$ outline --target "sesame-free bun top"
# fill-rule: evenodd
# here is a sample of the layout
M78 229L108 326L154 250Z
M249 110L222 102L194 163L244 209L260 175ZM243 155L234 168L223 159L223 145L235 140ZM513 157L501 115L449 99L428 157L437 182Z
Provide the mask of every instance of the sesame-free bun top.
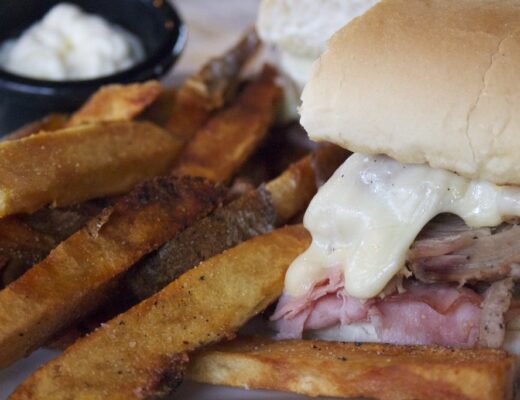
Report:
M470 178L479 178L499 184L520 185L520 0L385 0L343 28L332 37L325 52L314 65L312 76L302 95L301 122L313 139L331 141L356 152L371 154L386 154L405 163L428 163L433 167L450 170Z

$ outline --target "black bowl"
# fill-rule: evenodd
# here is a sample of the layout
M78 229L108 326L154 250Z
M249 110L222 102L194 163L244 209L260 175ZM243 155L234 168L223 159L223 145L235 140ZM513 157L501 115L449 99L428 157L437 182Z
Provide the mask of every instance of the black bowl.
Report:
M69 112L77 108L95 91L101 86L105 84L138 82L162 77L172 66L183 50L186 40L186 28L176 9L165 0L66 0L79 6L85 11L99 15L110 21L123 27L140 38L144 46L146 55L144 60L130 69L108 76L97 79L80 81L52 81L32 79L16 75L0 69L0 135L6 134L24 124L52 112ZM0 42L10 38L17 37L29 26L42 18L49 9L64 0L0 0Z

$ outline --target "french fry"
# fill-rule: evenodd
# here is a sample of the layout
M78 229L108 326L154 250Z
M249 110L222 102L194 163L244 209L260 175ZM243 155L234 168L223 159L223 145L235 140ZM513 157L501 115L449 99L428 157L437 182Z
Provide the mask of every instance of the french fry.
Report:
M141 84L113 85L103 87L96 92L81 109L74 113L70 119L65 114L51 114L37 121L26 124L19 129L3 137L0 141L15 140L30 136L38 133L55 131L67 127L79 125L86 123L93 123L119 121L128 121L132 120L146 109L151 104L155 102L162 94L160 83L153 81ZM162 100L161 105L165 102Z
M68 121L67 126L75 126L83 124L116 121L130 121L143 111L147 107L160 95L162 89L160 83L156 81L148 81L150 82L124 85L110 85L103 87L99 90L76 112L72 116Z
M252 237L254 233L259 234L269 232L273 227L267 219L269 214L275 215L267 195L259 193L246 198L222 210L178 235L161 250L160 254L147 257L130 271L130 277L121 285L129 297L128 302L133 303L155 293L180 274L202 261ZM218 164L221 172L212 176L223 181L230 179L232 173L238 169L254 150L255 145L267 132L267 128L275 114L277 100L279 96L279 89L274 83L274 74L270 70L258 80L248 85L238 97L235 103L212 118L183 151L198 154L205 154L213 160L207 163L205 158L194 160L188 158L189 168L183 168L184 158L180 156L180 163L174 171L181 169L188 175L194 171L200 171L199 165L206 169L208 165ZM206 150L215 148L215 141L228 151L212 154ZM251 106L251 99L255 99L255 103ZM224 220L230 223L229 227Z
M148 123L120 122L69 128L60 131L35 135L19 140L0 143L0 217L12 214L35 211L45 205L62 206L79 202L92 198L123 193L133 187L138 182L166 171L181 148L181 143L173 138L165 131Z
M117 201L113 207L106 209L83 228L55 248L48 257L6 288L0 292L0 367L4 367L46 342L57 332L94 309L105 300L117 279L134 263L144 255L153 250L197 219L211 211L223 197L223 191L199 179L158 178L140 186L130 194Z
M200 71L186 81L179 90L180 96L173 94L175 99L168 99L157 107L164 109L160 113L166 113L169 104L174 108L169 111L170 116L164 124L168 125L171 135L180 140L183 144L192 137L199 128L209 119L212 114L233 97L239 78L242 67L256 51L259 45L259 40L255 33L250 32L233 48L222 56L211 60L202 67ZM4 262L5 268L0 270L1 281L5 284L10 282L13 277L18 277L34 263L34 257L24 257L25 241L20 242L17 248L15 240L11 240L9 244L9 251L5 251L0 241L0 261ZM40 211L41 220L54 220L53 216L62 210L45 208ZM64 239L58 225L57 234L46 232L56 243ZM83 226L84 220L74 218L78 223L67 231L74 232ZM4 226L3 220L0 220L0 234L12 225ZM55 246L51 244L45 251L40 252L45 257ZM30 221L25 221L29 226L19 228L31 232ZM100 111L97 119L102 118L104 114L101 106ZM65 210L63 215L69 220L69 210ZM116 94L124 96L124 91L122 87ZM118 101L118 96L108 96L111 100ZM36 231L33 239L37 240L40 233ZM25 225L24 221L19 221L19 225ZM149 110L153 113L154 103ZM163 92L158 100L165 97ZM17 255L14 259L12 253ZM84 207L83 203L79 208ZM3 274L8 272L7 276Z
M48 249L56 246L57 242L50 236L37 231L13 217L7 217L2 220L2 230L0 230L0 247L2 256L0 258L0 269L2 278L1 287L7 282L12 281L18 277L18 271L23 268L22 266L28 263L34 264L43 258L48 254Z
M41 368L24 382L11 396L10 400L87 398L94 400L161 398L166 396L179 384L188 353L203 346L231 336L249 319L260 312L280 295L286 270L291 261L310 244L310 236L301 226L292 226L252 239L205 262L185 274L154 296L105 324L90 335L78 341L63 354Z
M204 65L198 73L193 76L189 77L177 93L175 106L169 119L166 123L166 129L176 137L181 138L186 142L190 140L199 127L207 121L212 112L221 108L233 97L235 90L238 85L241 69L256 52L259 47L260 42L256 32L252 31L246 34L237 45L222 56L213 59Z
M44 259L56 245L67 238L83 226L89 220L111 204L110 199L97 199L80 204L58 209L45 207L32 214L6 217L0 220L0 289L8 285L19 277L33 265Z
M235 104L224 111L219 119L214 119L204 126L188 144L182 153L172 174L179 176L200 176L218 182L226 181L239 169L266 135L267 131L266 127L270 125L274 117L274 113L269 111L275 110L281 96L281 89L274 83L276 75L274 68L266 67L258 80L249 85L239 96Z
M170 240L157 251L145 257L132 268L121 284L121 292L116 296L125 299L120 307L124 309L156 293L168 284L193 267L206 260L253 237L270 232L276 227L280 226L304 210L317 189L317 183L322 179L327 179L345 158L348 153L337 146L325 145L291 166L277 178L255 190L251 190L239 198L217 209L205 218L200 220ZM66 331L53 342L48 345L53 348L65 348L78 338L88 333L108 318L106 312L99 317L89 318L83 323ZM112 317L122 310L117 308L113 310ZM277 208L273 204L272 199L276 199ZM116 303L115 297L109 304Z
M91 219L113 203L108 199L99 199L82 203L81 206L76 205L60 209L44 208L32 214L20 216L10 216L0 220L0 289L19 277L31 266L43 260L56 245L67 238L87 223Z
M163 244L177 233L167 230L171 235L164 235L162 225L171 225L171 229L176 226L174 216L172 221L164 217L160 224L153 208L149 210L144 208L137 219L132 209L124 210L118 215L117 224L109 231L122 237L130 233L137 234L142 231L152 236L146 240L153 240L154 246L148 246L135 258L136 250L127 246L117 246L105 248L104 242L84 242L88 238L89 226L100 218L104 220L105 210L84 228L60 244L48 257L6 288L0 292L0 361L0 367L6 365L36 347L43 344L60 330L68 326L78 318L84 317L107 299L106 292L99 293L97 288L111 284L116 285L121 274L126 271L141 257ZM224 129L235 139L237 131L242 134L243 141L248 142L251 135L258 135L260 131L267 131L268 125L276 111L276 104L272 99L280 92L274 81L274 76L270 76L270 82L263 78L249 84L244 93L257 99L255 116L250 119L251 106L247 103L241 106L241 95L231 110L247 109L244 118L234 121L233 127L217 122L221 120L228 121L228 109L212 117L208 124L216 129L215 135L219 135L218 129ZM100 266L106 276L96 276L97 280L89 281L84 275L83 269L75 268L77 261L57 257L67 249L67 254L73 254L76 249L82 253L83 246L94 246L87 261ZM89 300L88 307L81 307L72 301L73 293L59 288L64 287L62 275L56 273L42 275L42 271L55 271L61 271L72 282L76 282L77 286L68 286L69 289L80 292L78 302ZM234 164L230 171L239 167L245 154L240 141L233 140L232 145L239 149L231 148L233 152L240 154L239 159L224 157L222 162ZM40 298L22 297L25 301L20 301L16 291L17 287L23 287L23 292L42 293ZM21 308L14 313L18 318L11 319L15 304L20 304ZM43 294L40 284L41 279L45 280L47 290ZM210 210L203 208L197 217L204 217ZM133 198L142 196L138 190L127 196ZM72 307L74 312L67 315L68 306ZM96 269L87 265L87 269L95 273ZM165 214L172 205L165 204ZM260 126L253 121L263 121L264 125ZM17 336L21 330L23 334L21 341ZM98 252L94 251L98 245L101 247ZM234 115L239 116L241 112L235 111ZM204 146L203 142L198 142L198 146ZM70 269L66 267L71 262ZM192 199L196 205L196 199Z
M304 209L317 191L317 182L321 179L329 177L346 157L347 152L337 146L326 145L291 166L277 178L256 190L250 191L231 203L217 209L212 214L196 223L169 241L156 252L144 258L130 271L123 285L136 300L142 300L154 294L194 266L205 260L258 235L264 234L285 223Z
M271 203L269 193L263 189L251 191L233 202L215 210L212 214L196 223L173 238L156 252L144 258L130 271L123 284L123 288L127 291L134 302L145 299L156 293L187 271L204 261L252 237L267 233L274 229L277 218L276 213Z
M488 349L466 350L419 346L396 346L384 344L364 344L312 341L308 340L276 341L257 338L242 338L235 341L217 345L194 354L187 370L187 377L198 382L254 389L263 389L294 392L310 396L351 397L364 397L384 400L449 399L486 400L512 399L515 359L503 351Z

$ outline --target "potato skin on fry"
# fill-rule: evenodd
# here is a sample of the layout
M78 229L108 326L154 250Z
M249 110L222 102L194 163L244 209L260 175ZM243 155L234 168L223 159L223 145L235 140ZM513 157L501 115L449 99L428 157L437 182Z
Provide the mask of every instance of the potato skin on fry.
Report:
M388 400L439 399L475 400L512 399L515 358L502 351L489 349L479 349L469 350L419 346L400 346L381 344L342 343L305 340L280 341L258 338L242 338L235 341L208 348L194 354L187 370L187 377L199 382L221 385L294 392L311 396L354 397L364 397Z
M165 394L165 377L177 376L183 366L184 354L205 345L232 336L239 327L270 304L281 294L285 273L291 261L310 244L310 236L302 226L290 226L250 240L202 263L169 285L160 292L104 325L90 335L76 342L62 355L41 368L24 382L11 396L10 400L31 399L133 399L162 398Z
M209 216L199 221L172 239L156 252L142 259L126 278L125 288L131 292L132 296L141 300L154 294L189 269L204 260L255 236L267 233L286 223L297 214L303 211L318 189L319 180L324 177L328 178L346 157L346 152L334 145L326 145L288 167L280 176L257 189L246 193L234 201L216 210Z
M106 301L117 279L145 254L157 248L173 236L210 212L225 196L224 190L199 178L155 178L142 185L93 219L83 228L55 248L46 259L36 265L20 278L0 292L0 367L4 367L46 342L58 331L68 326Z
M240 198L216 210L205 218L200 220L173 238L157 251L143 258L130 272L126 277L123 286L134 300L142 300L153 295L181 275L201 262L239 244L247 239L267 233L273 230L276 219L276 213L271 203L269 193L262 189L248 192Z

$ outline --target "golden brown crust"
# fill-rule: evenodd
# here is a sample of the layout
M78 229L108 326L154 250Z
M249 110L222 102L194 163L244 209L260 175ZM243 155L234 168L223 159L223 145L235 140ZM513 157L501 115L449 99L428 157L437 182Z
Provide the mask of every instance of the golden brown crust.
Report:
M335 34L319 61L315 63L312 76L303 94L302 123L313 139L332 141L353 151L370 154L386 154L402 162L413 163L429 163L432 167L450 170L470 178L480 178L499 184L520 184L520 115L517 111L520 105L520 9L518 0L465 0L461 1L439 0L385 0Z
M221 57L211 60L206 64L180 88L180 97L175 90L164 90L142 116L144 120L149 119L161 126L168 126L170 134L183 145L223 103L234 95L233 89L237 84L242 66L251 56L258 46L258 39L250 32L239 44ZM25 230L26 236L17 244L13 235L8 243L9 249L5 252L0 246L0 262L8 267L0 271L1 281L8 282L20 275L36 261L40 261L54 248L56 243L64 239L59 228L52 231L50 241L38 242L37 250L38 259L35 261L36 252L28 253L25 240L31 229L19 221L19 230ZM94 95L94 104L98 104L90 115L90 120L101 121L105 118L110 118L110 114L106 114L103 108L103 102L109 109L113 108L107 102L114 102L121 105L121 100L129 97L125 92L136 94L141 90L148 91L146 86L127 85L106 90L104 95L98 94ZM17 138L26 137L44 127L48 130L58 129L58 121L65 125L66 119L62 116L52 116L32 124L15 134ZM69 226L72 219L67 211L42 209L44 219L53 214L60 218L66 218ZM70 226L69 232L74 232L83 226L83 220L76 218L77 224ZM6 225L0 220L0 233L5 230L11 230L14 221ZM135 117L135 110L126 114L127 118ZM34 232L33 241L39 241L39 233ZM80 213L86 205L83 203L78 206Z
M286 270L291 261L309 245L310 237L302 226L284 228L264 236L255 238L206 261L182 276L157 294L109 322L85 338L78 341L62 355L41 368L22 384L11 396L11 400L26 399L55 399L86 398L94 400L160 398L164 393L158 392L158 382L167 382L169 376L178 374L179 358L183 359L182 355L210 343L229 337L250 318L264 309L280 295Z
M117 279L145 254L157 248L174 235L211 211L224 196L223 191L199 179L159 178L144 184L117 202L53 250L48 257L0 292L0 367L4 367L48 341L52 336L104 302Z
M0 143L0 216L33 211L47 204L61 206L76 203L97 197L118 194L130 190L136 183L165 172L181 149L181 143L174 139L165 131L149 123L118 122L69 128L55 132L43 133L19 140Z
M277 341L255 338L245 338L203 350L193 356L187 372L188 377L200 382L256 389L265 389L294 392L312 396L351 397L365 397L385 400L428 399L486 400L511 399L516 359L502 351L488 349L460 350L436 347L402 346L311 341Z
M72 116L68 122L67 126L74 126L82 124L115 121L127 121L131 120L146 109L160 94L162 90L159 82L155 81L150 81L145 83L141 83L124 85L110 85L103 87L99 90L76 112Z
M188 144L180 156L173 173L179 176L187 175L204 177L217 182L228 180L246 160L265 136L274 117L281 97L281 88L275 83L276 73L274 69L267 67L259 78L247 86L232 105L220 113L217 118L211 119L196 135Z

